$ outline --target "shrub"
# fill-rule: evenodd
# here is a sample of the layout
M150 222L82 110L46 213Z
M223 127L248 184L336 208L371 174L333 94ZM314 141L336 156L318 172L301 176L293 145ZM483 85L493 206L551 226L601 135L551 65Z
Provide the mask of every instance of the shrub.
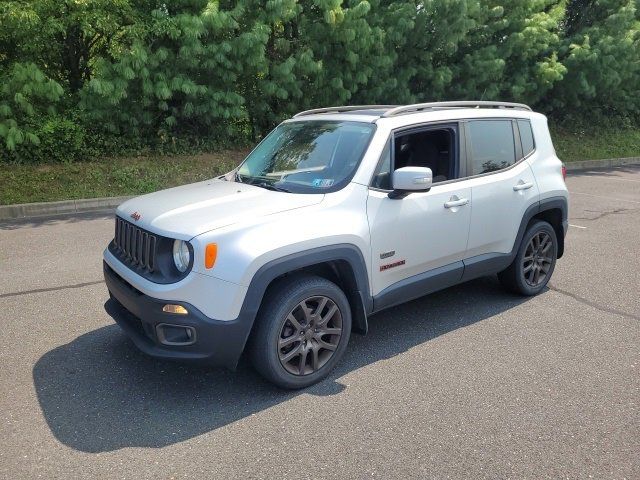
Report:
M12 151L6 148L1 149L4 162L17 163L56 163L80 161L89 159L94 151L86 143L86 132L83 126L71 119L58 116L47 116L40 119L30 121L27 127L32 134L38 137L38 142L34 144L18 144Z
M18 146L28 144L38 147L41 138L37 135L34 120L43 115L54 113L56 104L60 101L63 93L62 87L56 82L47 78L35 64L31 63L26 64L16 63L10 71L0 73L0 138L4 148L9 152L15 151Z

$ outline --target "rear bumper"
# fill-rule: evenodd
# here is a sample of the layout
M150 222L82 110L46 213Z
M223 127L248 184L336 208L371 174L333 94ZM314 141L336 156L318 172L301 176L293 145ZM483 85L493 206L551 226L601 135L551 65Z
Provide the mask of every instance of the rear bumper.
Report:
M254 319L241 315L234 320L224 321L209 318L190 304L171 300L163 301L144 294L129 284L104 262L103 267L105 281L111 297L105 305L106 311L133 341L138 348L147 354L158 358L195 361L212 365L218 365L234 369L243 350ZM163 334L167 327L182 331L191 331L189 344L180 345L167 344L167 338ZM162 307L167 304L178 304L187 309L188 314L176 314L163 312Z

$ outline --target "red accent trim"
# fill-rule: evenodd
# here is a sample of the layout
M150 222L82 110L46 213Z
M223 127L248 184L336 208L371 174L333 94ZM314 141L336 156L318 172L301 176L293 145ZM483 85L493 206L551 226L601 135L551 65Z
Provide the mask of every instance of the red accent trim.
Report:
M406 263L405 260L400 260L389 264L381 265L380 267L380 271L384 271L395 267L403 265Z

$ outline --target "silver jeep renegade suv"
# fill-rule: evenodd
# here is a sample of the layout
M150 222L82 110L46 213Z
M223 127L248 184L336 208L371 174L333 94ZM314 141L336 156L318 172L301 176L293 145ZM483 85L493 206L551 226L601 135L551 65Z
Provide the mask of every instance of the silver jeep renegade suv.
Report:
M264 377L284 388L302 388L326 377L343 355L352 331L367 332L367 318L376 312L444 288L485 275L497 274L506 288L523 295L535 295L544 289L564 248L568 198L562 162L556 156L544 116L521 104L494 102L443 102L402 106L351 106L304 111L276 127L234 171L215 179L149 194L125 202L117 209L114 238L104 252L104 274L110 295L107 310L141 350L156 357L202 361L234 368L244 351Z

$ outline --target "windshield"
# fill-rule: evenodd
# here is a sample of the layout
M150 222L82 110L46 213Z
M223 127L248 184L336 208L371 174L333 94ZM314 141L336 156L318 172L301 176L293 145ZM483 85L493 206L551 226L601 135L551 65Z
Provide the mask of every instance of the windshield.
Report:
M283 123L271 132L245 160L238 170L236 177L237 181L272 189L300 193L325 193L341 189L350 181L374 132L375 125L369 123L330 121L306 121Z

